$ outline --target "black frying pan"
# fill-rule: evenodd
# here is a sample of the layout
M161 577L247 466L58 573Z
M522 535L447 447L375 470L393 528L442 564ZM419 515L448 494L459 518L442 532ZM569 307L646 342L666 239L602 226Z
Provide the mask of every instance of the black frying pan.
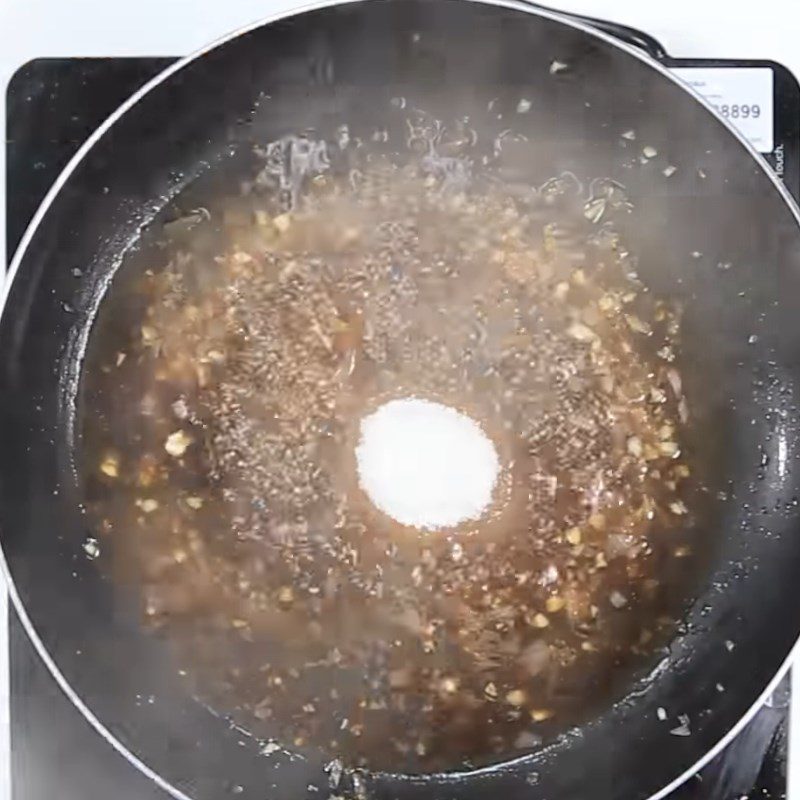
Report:
M665 792L701 762L742 721L785 665L800 631L795 585L800 571L797 380L800 331L795 309L800 290L800 235L796 211L763 163L735 134L653 62L585 28L516 6L442 0L379 0L320 8L252 29L166 71L102 127L66 170L49 196L15 257L0 326L0 427L2 454L0 533L13 601L47 665L76 704L115 747L177 797L317 798L329 793L321 754L259 756L258 744L196 702L179 681L162 645L139 629L136 597L114 589L81 549L88 532L73 464L81 396L81 359L95 314L125 250L192 181L230 182L250 168L251 145L307 128L325 136L345 119L355 132L404 124L390 98L402 96L448 120L465 114L488 126L487 99L497 98L492 112L510 114L521 92L534 99L531 114L513 124L530 142L509 156L504 176L534 186L567 169L581 178L608 174L626 184L637 208L626 234L644 281L660 294L682 300L687 308L681 368L694 413L690 448L708 470L708 510L695 533L709 544L697 592L672 643L615 705L537 753L476 772L427 776L369 776L337 791L379 798L478 798L499 792L514 798L644 798ZM653 170L627 168L619 133L631 128L679 169L668 183ZM554 59L570 65L562 74L549 74Z

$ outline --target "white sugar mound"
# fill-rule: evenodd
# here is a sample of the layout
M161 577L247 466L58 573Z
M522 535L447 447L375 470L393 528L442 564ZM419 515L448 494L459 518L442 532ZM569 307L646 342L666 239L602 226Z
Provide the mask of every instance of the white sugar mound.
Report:
M462 522L479 518L490 504L500 465L494 445L474 420L445 405L412 397L387 402L362 420L360 441L356 449L357 467L361 486L375 506L401 524L428 530L455 526Z

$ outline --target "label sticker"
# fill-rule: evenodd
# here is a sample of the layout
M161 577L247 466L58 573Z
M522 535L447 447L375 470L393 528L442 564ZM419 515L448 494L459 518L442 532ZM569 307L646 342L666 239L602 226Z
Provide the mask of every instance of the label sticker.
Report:
M670 70L705 99L724 117L761 153L771 153L774 148L774 138L773 121L774 117L773 70L768 67L675 67Z

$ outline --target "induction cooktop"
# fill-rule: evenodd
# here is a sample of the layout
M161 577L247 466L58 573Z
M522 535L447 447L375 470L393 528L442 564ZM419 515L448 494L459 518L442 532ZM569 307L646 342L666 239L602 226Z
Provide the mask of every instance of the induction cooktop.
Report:
M38 205L55 178L86 138L117 106L175 58L41 58L25 64L14 76L7 92L7 240L9 253L13 253ZM108 800L166 800L167 795L132 766L96 733L62 693L35 652L14 612L10 609L9 632L11 686L11 774L12 800ZM591 23L650 53L679 75L730 119L764 156L795 197L800 197L800 86L788 70L770 61L672 59L655 39L641 32L593 19ZM729 800L736 797L785 799L790 683L788 676L748 725L710 764L671 796L676 799Z

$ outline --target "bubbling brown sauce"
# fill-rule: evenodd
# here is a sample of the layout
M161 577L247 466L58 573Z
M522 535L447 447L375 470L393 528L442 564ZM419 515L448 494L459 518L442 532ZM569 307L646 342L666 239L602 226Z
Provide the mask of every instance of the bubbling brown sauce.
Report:
M483 763L533 748L607 701L667 634L665 576L678 574L692 546L685 536L690 469L681 454L681 429L689 414L676 365L680 316L632 277L620 239L591 206L556 205L542 194L524 203L497 188L455 193L417 170L377 166L354 183L318 175L294 212L277 214L254 195L166 227L165 264L112 291L95 330L84 385L84 459L90 510L121 574L141 585L143 622L168 640L204 698L259 736L274 737L287 747L318 747L351 765L393 770L433 770ZM478 421L494 443L503 465L493 502L483 518L454 529L427 532L400 526L373 508L358 486L354 458L360 419L390 398L419 397L451 405Z

